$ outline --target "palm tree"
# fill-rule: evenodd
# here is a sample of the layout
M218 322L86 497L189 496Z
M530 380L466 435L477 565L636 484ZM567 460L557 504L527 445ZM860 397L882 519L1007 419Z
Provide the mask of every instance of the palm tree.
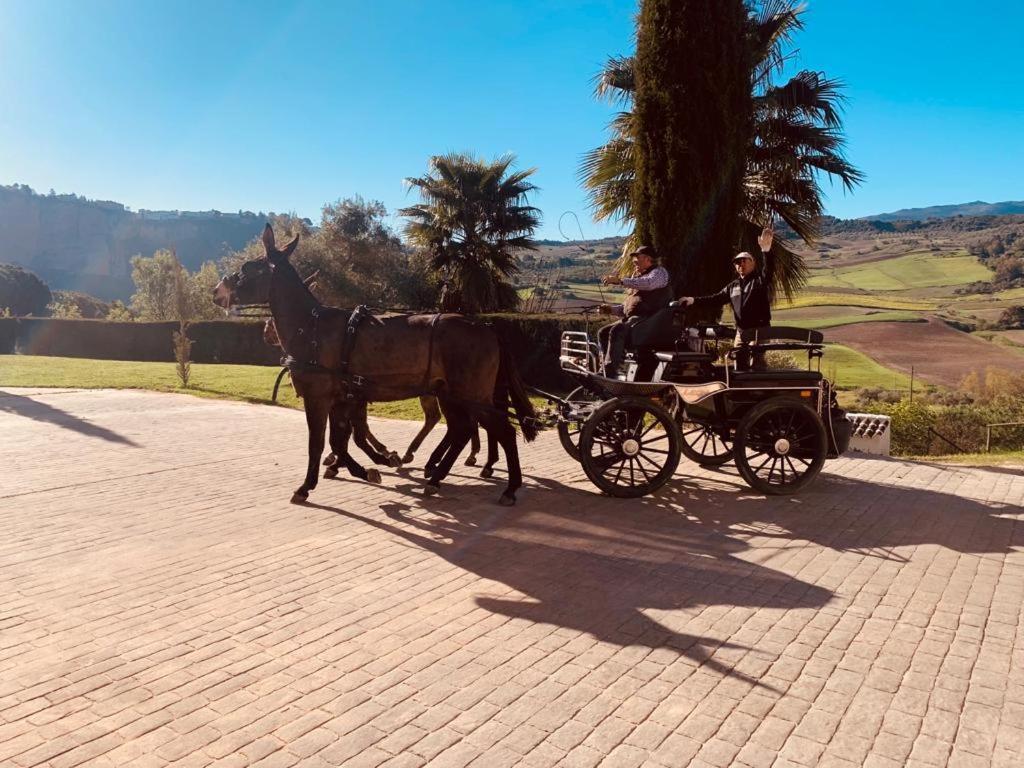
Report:
M816 239L819 218L823 210L821 182L822 175L839 181L847 191L863 180L863 174L845 159L841 115L843 83L814 71L801 71L779 86L774 82L790 57L792 36L804 27L801 16L805 8L795 0L763 0L750 18L748 40L754 64L750 79L754 105L754 132L745 158L744 193L740 246L751 250L762 225L780 218L808 245ZM617 220L630 225L634 220L633 189L636 168L634 96L636 87L633 57L612 57L595 79L595 97L623 108L611 121L609 142L584 155L579 174L588 194L597 220ZM775 287L789 296L806 280L806 269L801 258L777 239L773 250Z
M422 177L406 179L406 183L420 192L421 204L401 209L398 213L410 219L404 230L410 241L426 250L432 266L449 285L442 298L442 309L474 313L515 308L519 300L511 280L519 272L518 251L537 249L531 237L539 222L539 209L528 205L528 195L538 188L527 180L536 169L509 171L516 158L510 154L489 162L466 153L452 153L431 158L428 173Z

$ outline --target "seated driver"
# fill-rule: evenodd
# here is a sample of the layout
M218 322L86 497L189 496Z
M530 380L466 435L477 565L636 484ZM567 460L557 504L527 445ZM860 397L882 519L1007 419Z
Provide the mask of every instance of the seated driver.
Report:
M761 269L750 252L742 252L733 257L737 278L715 294L698 297L683 297L678 300L681 305L699 307L731 305L737 329L735 341L737 370L750 370L750 356L749 343L742 343L741 331L759 331L771 326L770 291L771 273L770 252L775 234L771 227L765 227L757 240L766 264ZM753 356L753 366L755 370L766 370L764 351L755 350Z
M669 304L672 298L669 273L658 262L658 255L652 246L640 246L629 254L634 267L632 276L623 278L613 273L602 278L605 285L620 284L627 288L626 297L621 306L602 304L599 311L603 314L615 314L623 318L598 330L598 339L605 361L604 375L609 378L616 378L625 356L626 337L631 328L641 321L650 317Z

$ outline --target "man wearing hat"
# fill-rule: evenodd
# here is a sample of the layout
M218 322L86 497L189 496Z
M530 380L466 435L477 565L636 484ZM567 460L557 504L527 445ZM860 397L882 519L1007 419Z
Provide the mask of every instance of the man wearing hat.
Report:
M735 343L737 348L736 368L741 370L750 368L750 352L741 341L741 331L760 330L771 325L769 253L773 243L774 233L770 226L764 228L757 241L764 256L765 267L760 269L752 254L743 251L732 258L738 278L715 294L698 297L683 297L678 301L680 305L698 307L731 305L737 328ZM763 352L754 352L754 369L765 369L765 362Z
M598 330L599 343L605 356L605 376L614 379L624 358L627 335L632 327L668 305L672 298L669 275L666 269L658 264L658 257L653 246L641 246L629 253L633 266L633 276L623 278L613 274L603 277L604 285L620 284L627 288L626 297L622 305L613 306L602 303L600 310L602 314L614 314L623 318Z

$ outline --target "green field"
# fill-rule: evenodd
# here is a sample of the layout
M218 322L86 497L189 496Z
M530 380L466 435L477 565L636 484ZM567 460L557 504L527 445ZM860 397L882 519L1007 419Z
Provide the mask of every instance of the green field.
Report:
M879 387L904 390L909 389L910 381L908 376L885 367L859 352L845 346L836 344L827 344L821 368L822 372L831 379L839 389L850 390L865 387Z
M921 316L913 312L897 311L879 311L867 314L833 314L816 317L797 317L787 318L785 312L778 312L773 315L773 322L778 325L782 325L819 330L845 325L872 322L923 322Z
M862 294L839 294L835 293L804 291L794 298L791 303L782 298L775 304L776 309L781 310L818 306L847 306L879 309L916 311L930 311L938 308L940 302L924 299L920 299Z
M813 270L807 285L811 288L839 288L875 291L902 291L917 288L947 287L967 284L973 282L990 280L993 274L974 257L967 254L943 255L928 252L910 254L901 257L852 266Z

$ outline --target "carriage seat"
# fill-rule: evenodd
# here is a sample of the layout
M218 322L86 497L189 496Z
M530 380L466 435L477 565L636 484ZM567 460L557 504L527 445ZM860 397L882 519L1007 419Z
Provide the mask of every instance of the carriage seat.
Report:
M685 385L674 385L675 390L684 402L690 405L694 405L711 396L727 389L726 383L719 381L715 381L702 384L689 386Z
M630 327L626 340L626 349L638 351L647 351L671 349L674 345L679 332L676 326L676 314L671 308L665 307Z
M820 345L824 343L824 335L819 331L797 327L783 326L771 326L766 328L741 330L740 334L743 342L763 345L778 341L789 341L807 345Z
M673 351L664 351L656 352L655 355L659 361L667 363L709 363L715 360L716 356L707 352L696 352L688 350L677 350Z
M761 371L731 371L730 381L732 385L738 387L777 386L799 386L803 385L816 386L822 381L823 377L820 371L808 370L775 370L770 369Z

